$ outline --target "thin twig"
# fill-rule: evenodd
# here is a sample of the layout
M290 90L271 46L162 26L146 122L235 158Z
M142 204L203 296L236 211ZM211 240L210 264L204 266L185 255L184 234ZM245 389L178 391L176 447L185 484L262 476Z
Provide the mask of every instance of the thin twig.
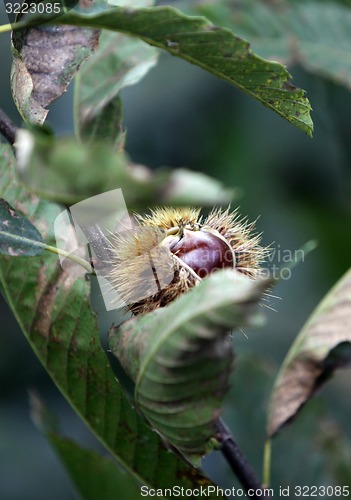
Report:
M16 125L10 119L0 108L0 132L7 140L11 145L13 145L15 141L17 129Z
M271 498L264 489L263 485L259 481L255 473L235 441L229 429L223 421L219 419L217 424L218 432L217 438L221 445L221 450L224 456L235 475L247 493L250 493L250 498L263 498L267 499Z

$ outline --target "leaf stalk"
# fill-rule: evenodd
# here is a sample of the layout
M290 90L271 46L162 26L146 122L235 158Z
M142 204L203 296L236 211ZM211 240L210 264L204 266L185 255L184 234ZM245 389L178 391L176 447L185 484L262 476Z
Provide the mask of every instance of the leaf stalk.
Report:
M266 494L264 486L261 484L251 466L236 442L235 441L229 429L221 418L217 423L218 434L217 438L221 445L221 451L226 460L237 478L248 494L250 489L250 498L256 498L258 499L263 498L267 499L272 498ZM256 493L252 497L252 492Z
M91 273L95 275L91 266L87 261L73 254L66 251L53 246L48 245L44 244L44 249L51 252L64 257L68 258L82 266L88 273Z

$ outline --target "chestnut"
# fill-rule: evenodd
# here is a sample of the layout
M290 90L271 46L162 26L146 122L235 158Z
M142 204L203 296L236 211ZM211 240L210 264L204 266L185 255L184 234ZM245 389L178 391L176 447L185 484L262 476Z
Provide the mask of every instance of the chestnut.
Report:
M235 267L235 256L229 244L219 234L218 236L212 231L210 232L205 229L195 230L183 229L182 234L178 236L174 236L172 241L169 244L169 250L180 259L185 264L191 268L200 278L204 278L209 274L219 269Z

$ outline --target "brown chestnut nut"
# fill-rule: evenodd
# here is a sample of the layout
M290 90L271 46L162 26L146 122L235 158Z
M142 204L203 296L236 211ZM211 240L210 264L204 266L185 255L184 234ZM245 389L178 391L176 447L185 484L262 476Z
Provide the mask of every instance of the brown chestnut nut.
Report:
M195 271L200 278L204 278L209 274L219 269L235 267L235 257L230 245L219 236L205 230L190 230L184 229L182 235L174 237L174 241L171 242L169 246L170 251L180 259L185 264Z

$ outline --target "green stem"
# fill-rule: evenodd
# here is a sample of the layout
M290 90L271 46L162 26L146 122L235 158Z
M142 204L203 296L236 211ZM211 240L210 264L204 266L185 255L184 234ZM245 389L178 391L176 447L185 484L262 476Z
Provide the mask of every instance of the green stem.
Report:
M270 484L271 458L271 440L272 439L268 438L265 443L264 451L263 466L263 483L266 488L268 488Z
M43 244L43 248L46 250L56 254L59 255L66 257L82 266L87 272L94 274L93 270L90 264L85 260L73 254L61 249L49 245Z
M21 25L25 26L27 24L24 22L18 22L20 23L5 24L0 26L0 33L11 32L14 28L19 29L23 26Z

